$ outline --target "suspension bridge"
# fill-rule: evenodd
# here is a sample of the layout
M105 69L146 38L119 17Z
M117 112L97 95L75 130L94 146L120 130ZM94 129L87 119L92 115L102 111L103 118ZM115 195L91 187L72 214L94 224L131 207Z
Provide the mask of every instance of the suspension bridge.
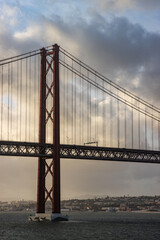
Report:
M55 45L5 59L0 60L0 155L9 156L17 156L38 157L38 175L37 198L37 213L45 213L45 204L47 200L51 200L52 204L52 213L60 213L60 158L116 161L150 163L160 163L160 109L118 85L81 61L64 49L55 44ZM49 187L45 182L50 175L52 179Z

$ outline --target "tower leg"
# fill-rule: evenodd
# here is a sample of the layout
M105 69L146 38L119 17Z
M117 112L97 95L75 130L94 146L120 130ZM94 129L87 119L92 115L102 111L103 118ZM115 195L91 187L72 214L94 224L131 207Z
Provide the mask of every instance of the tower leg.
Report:
M37 193L37 213L45 213L45 159L44 159L40 157L38 161L38 184L37 188L38 186Z
M54 149L53 158L53 183L52 200L53 198L52 205L52 213L60 213L60 132L59 113L59 47L58 45L54 45L54 65L53 84L54 93L53 96L53 145Z
M39 125L39 143L44 144L45 144L46 140L46 50L43 48L41 51L41 62L40 89L40 106ZM37 196L37 213L45 213L45 158L39 157L38 162L38 177Z

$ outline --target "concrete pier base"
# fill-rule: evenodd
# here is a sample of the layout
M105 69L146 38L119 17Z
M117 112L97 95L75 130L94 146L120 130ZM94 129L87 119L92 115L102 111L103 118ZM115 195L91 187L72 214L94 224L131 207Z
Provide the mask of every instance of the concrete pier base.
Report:
M35 221L39 222L46 221L52 221L56 222L61 221L68 221L69 219L70 218L66 215L64 216L60 213L54 213L50 214L42 213L36 213L35 216L29 216L28 220L31 221Z

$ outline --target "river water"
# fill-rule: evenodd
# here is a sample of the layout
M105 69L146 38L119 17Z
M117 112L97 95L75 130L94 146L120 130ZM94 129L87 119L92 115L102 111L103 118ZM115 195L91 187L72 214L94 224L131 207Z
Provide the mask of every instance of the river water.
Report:
M95 213L91 212L72 212L68 214L71 221L65 222L29 222L28 219L29 213L18 212L14 213L6 213L0 213L0 240L26 240L26 239L30 240L34 239L35 240L55 240L75 240L88 239L92 240L96 239L103 240L117 240L121 239L126 240L160 240L160 213L125 213L120 212L114 213L99 212Z

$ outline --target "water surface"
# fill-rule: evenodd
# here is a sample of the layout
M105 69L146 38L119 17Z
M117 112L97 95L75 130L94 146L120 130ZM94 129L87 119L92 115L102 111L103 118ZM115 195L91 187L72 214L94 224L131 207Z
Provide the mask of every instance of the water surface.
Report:
M45 240L56 239L71 240L75 239L78 240L85 239L116 240L120 239L127 240L160 240L160 213L107 213L99 212L95 213L91 212L73 212L69 213L70 221L66 222L29 222L28 219L29 213L17 212L15 213L0 213L0 240L8 239L13 240L24 240L28 239L41 240L41 239Z

